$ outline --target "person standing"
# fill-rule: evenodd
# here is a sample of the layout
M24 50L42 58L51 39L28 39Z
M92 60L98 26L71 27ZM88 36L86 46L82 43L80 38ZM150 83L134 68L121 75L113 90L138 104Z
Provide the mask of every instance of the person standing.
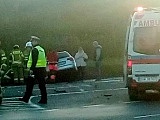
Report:
M24 80L23 75L23 62L24 56L21 50L20 49L19 45L15 45L14 44L13 49L9 56L9 65L12 70L13 70L14 76L14 83L18 83L23 82L23 78Z
M5 52L2 48L1 44L1 40L0 43L0 67L2 64L6 64L7 58Z
M87 65L85 60L89 58L88 57L86 53L84 51L82 47L79 47L78 51L75 56L75 59L78 70L78 78L82 80L84 80L85 69L86 65Z
M27 42L25 46L25 50L23 51L24 57L24 65L23 63L24 69L24 82L25 84L28 77L29 70L27 68L27 63L29 58L30 52L32 49L32 44L29 40L29 42Z
M47 54L48 69L49 72L48 77L49 82L54 83L55 82L56 74L58 70L58 65L57 67L58 61L58 53L54 50L50 49L48 53Z
M96 71L96 80L101 80L101 68L102 54L102 46L100 45L99 44L96 40L95 42L94 40L93 45L95 48L94 56Z
M31 40L33 48L31 52L30 51L29 59L27 64L27 68L28 67L30 71L30 75L29 75L27 80L26 83L26 91L23 97L21 98L19 98L19 100L24 102L28 103L29 100L32 94L33 89L35 81L36 80L38 81L39 87L41 94L41 98L39 102L37 103L43 104L47 104L47 98L46 85L45 81L46 71L46 64L47 64L45 51L39 44L40 39L39 38L35 36L31 36Z
M27 42L25 46L25 50L23 51L24 57L24 68L27 68L27 64L29 57L30 52L32 49L32 44L29 40L29 42Z
M2 84L7 81L4 80L5 73L7 72L7 63L6 65L7 58L5 52L2 48L1 44L1 40L0 43L0 79Z

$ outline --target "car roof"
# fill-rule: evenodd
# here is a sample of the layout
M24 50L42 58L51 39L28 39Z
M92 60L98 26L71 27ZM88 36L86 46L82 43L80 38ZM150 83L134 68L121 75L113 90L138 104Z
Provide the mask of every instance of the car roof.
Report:
M58 57L61 58L72 56L66 51L59 51L61 52L56 52L58 53Z

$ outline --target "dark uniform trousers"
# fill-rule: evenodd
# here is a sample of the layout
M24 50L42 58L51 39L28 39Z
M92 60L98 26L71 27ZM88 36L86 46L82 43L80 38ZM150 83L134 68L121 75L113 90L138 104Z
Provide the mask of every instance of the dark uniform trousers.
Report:
M45 80L46 72L45 68L35 68L33 72L34 77L33 77L30 75L29 75L27 80L26 83L26 90L25 94L23 98L25 101L28 101L30 98L32 94L33 88L36 80L38 81L39 87L41 94L41 100L39 101L46 102L47 102L47 95L46 88L46 84Z

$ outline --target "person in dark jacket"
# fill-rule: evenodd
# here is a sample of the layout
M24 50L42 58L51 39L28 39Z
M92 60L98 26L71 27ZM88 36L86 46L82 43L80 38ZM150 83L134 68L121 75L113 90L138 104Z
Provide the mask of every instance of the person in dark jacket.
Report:
M27 66L30 70L30 75L29 75L27 80L26 83L26 91L24 96L22 97L24 98L19 98L20 101L23 101L27 103L29 100L32 94L33 89L35 81L36 80L38 80L39 87L41 94L41 98L39 102L37 103L43 104L47 104L47 98L46 85L45 81L46 71L46 65L47 63L46 58L45 51L39 44L40 39L39 38L35 36L31 36L31 40L33 47L32 51L30 53L29 59L27 65Z
M102 54L102 46L100 45L99 44L96 40L95 42L94 40L93 45L95 48L94 58L95 62L96 72L96 80L101 80L101 68Z

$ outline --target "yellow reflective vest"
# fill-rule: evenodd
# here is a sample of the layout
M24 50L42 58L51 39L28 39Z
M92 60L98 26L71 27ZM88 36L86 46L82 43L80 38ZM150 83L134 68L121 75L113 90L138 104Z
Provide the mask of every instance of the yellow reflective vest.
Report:
M42 67L46 67L46 62L47 64L45 52L43 48L39 46L34 47L38 50L39 54L38 55L38 59L36 64L36 68ZM30 52L29 59L27 65L28 68L30 68L32 64L32 52Z

